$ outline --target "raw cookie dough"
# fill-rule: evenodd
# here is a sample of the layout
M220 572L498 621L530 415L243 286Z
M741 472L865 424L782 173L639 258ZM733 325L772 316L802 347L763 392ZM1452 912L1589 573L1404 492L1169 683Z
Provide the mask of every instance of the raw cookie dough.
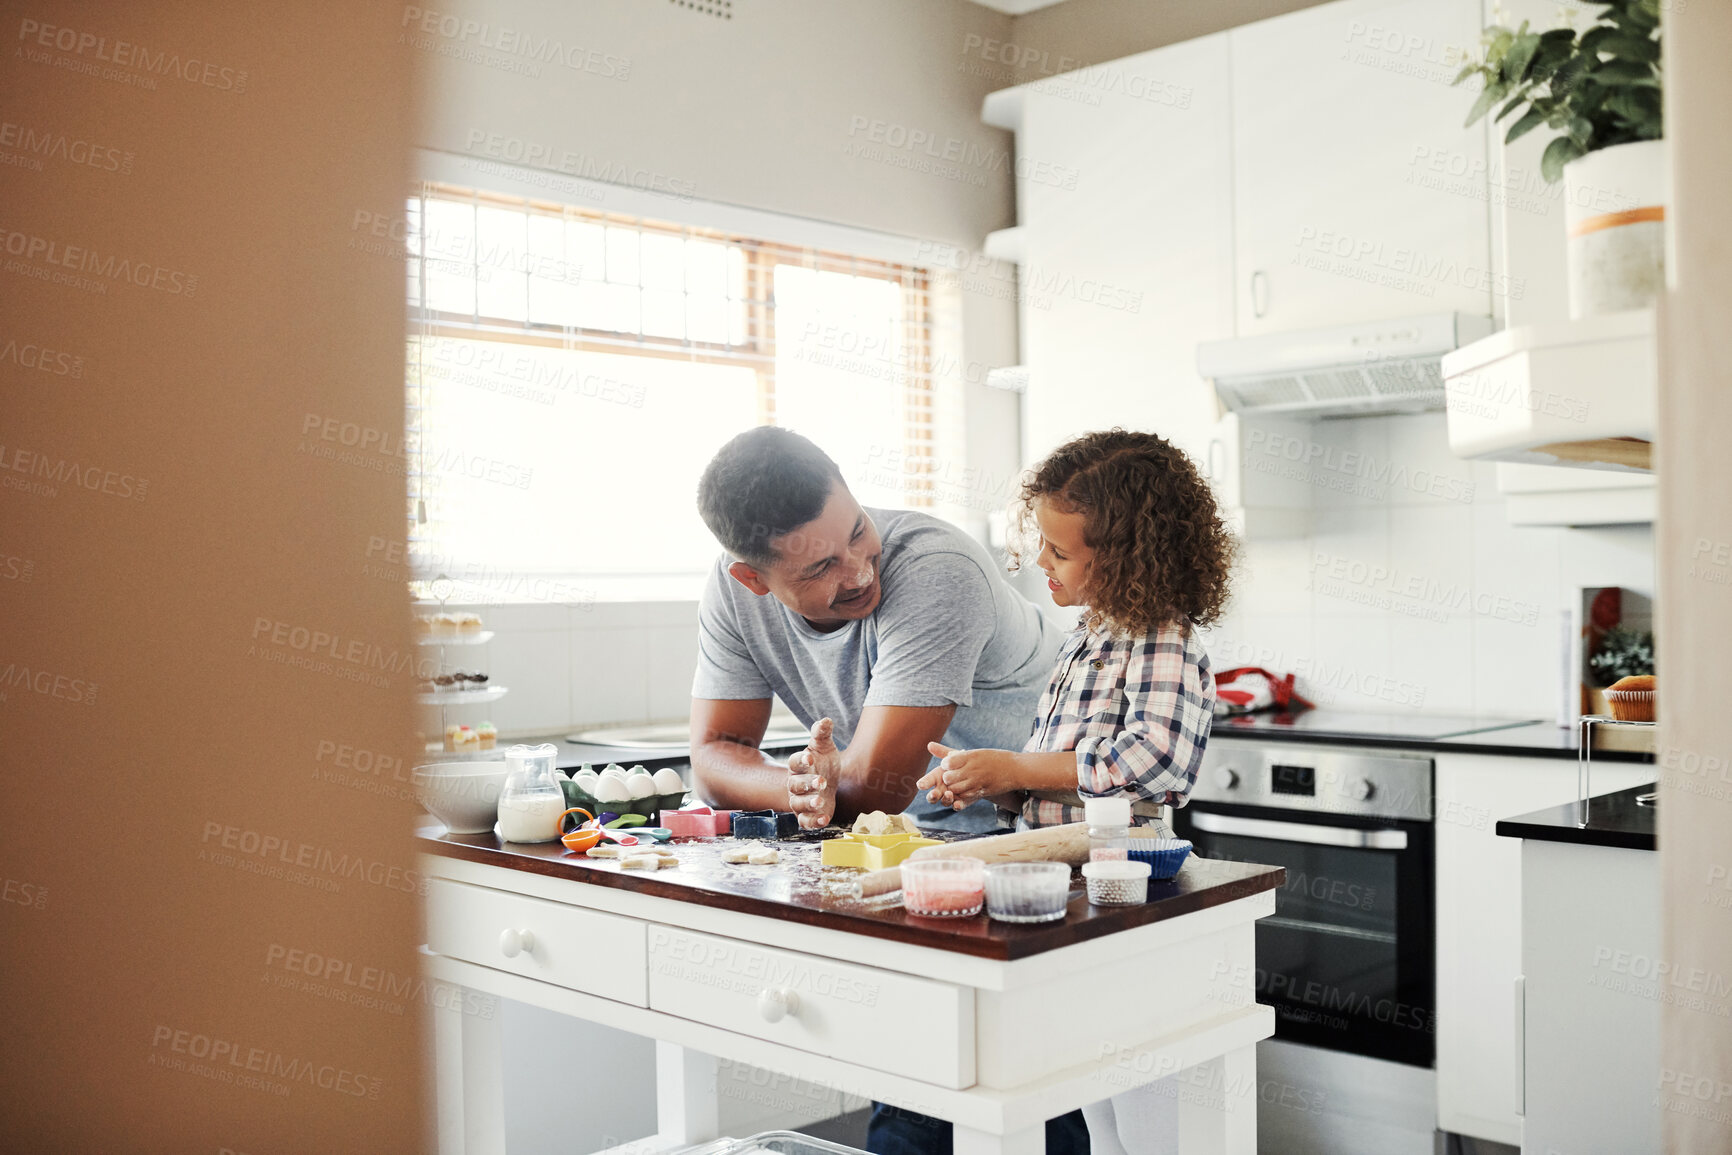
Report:
M658 855L658 868L667 868L676 867L680 864L678 858L671 855Z
M752 849L745 847L727 849L722 856L722 861L726 864L747 864Z
M778 863L779 853L775 848L762 847L750 851L747 860L749 864L758 865L766 865Z
M602 859L626 857L629 848L613 843L602 843L589 849L586 853L587 857Z
M658 855L647 853L630 855L621 859L620 866L622 870L640 869L645 870L658 870L663 859Z
M919 834L917 826L905 814L888 814L882 811L874 811L859 816L851 828L852 832L873 835L878 835L902 833Z

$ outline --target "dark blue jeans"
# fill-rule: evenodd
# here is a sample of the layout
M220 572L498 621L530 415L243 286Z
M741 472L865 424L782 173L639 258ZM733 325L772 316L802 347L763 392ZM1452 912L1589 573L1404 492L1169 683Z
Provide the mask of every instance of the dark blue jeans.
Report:
M874 1155L953 1155L952 1125L948 1122L874 1101L867 1132L866 1149ZM1087 1155L1090 1149L1087 1127L1082 1114L1080 1110L1046 1121L1046 1155Z

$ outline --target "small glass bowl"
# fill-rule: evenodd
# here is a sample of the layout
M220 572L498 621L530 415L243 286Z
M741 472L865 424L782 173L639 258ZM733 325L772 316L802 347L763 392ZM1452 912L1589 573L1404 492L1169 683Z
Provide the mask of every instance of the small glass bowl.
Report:
M904 908L911 914L926 917L966 917L980 913L984 897L984 862L971 858L946 858L904 862L900 869Z
M1095 905L1123 905L1140 904L1146 901L1149 877L1151 872L1150 863L1136 861L1094 861L1083 864L1082 871L1087 884L1089 902Z
M985 892L987 912L990 918L1013 923L1036 923L1064 919L1069 898L1071 869L1067 863L1029 862L995 865L985 869Z

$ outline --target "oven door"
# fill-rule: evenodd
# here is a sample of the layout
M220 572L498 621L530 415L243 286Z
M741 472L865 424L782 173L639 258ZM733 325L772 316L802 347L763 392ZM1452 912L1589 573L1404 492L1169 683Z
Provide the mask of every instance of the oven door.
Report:
M1276 913L1256 923L1256 997L1277 1011L1276 1038L1425 1067L1434 1063L1433 847L1431 823L1320 814L1270 808L1195 802L1174 812L1176 833L1191 840L1201 856L1283 866L1288 878L1276 898Z

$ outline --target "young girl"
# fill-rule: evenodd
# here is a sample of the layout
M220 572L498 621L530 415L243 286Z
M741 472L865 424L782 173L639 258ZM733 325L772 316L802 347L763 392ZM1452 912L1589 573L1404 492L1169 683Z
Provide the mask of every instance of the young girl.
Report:
M1226 599L1234 546L1208 486L1185 455L1157 435L1115 430L1086 435L1061 447L1040 464L1021 490L1016 515L1025 540L1037 528L1040 548L1035 560L1057 605L1087 607L1074 631L1066 638L1023 751L950 749L934 742L929 748L942 761L918 783L931 800L960 808L984 796L1019 811L1021 828L1082 821L1083 798L1130 795L1135 825L1165 824L1164 805L1183 805L1195 781L1212 720L1215 686L1193 627L1215 621ZM1143 1155L1176 1149L1176 1089L1166 1079L1084 1108L1095 1155ZM1013 549L1013 569L1023 560Z

